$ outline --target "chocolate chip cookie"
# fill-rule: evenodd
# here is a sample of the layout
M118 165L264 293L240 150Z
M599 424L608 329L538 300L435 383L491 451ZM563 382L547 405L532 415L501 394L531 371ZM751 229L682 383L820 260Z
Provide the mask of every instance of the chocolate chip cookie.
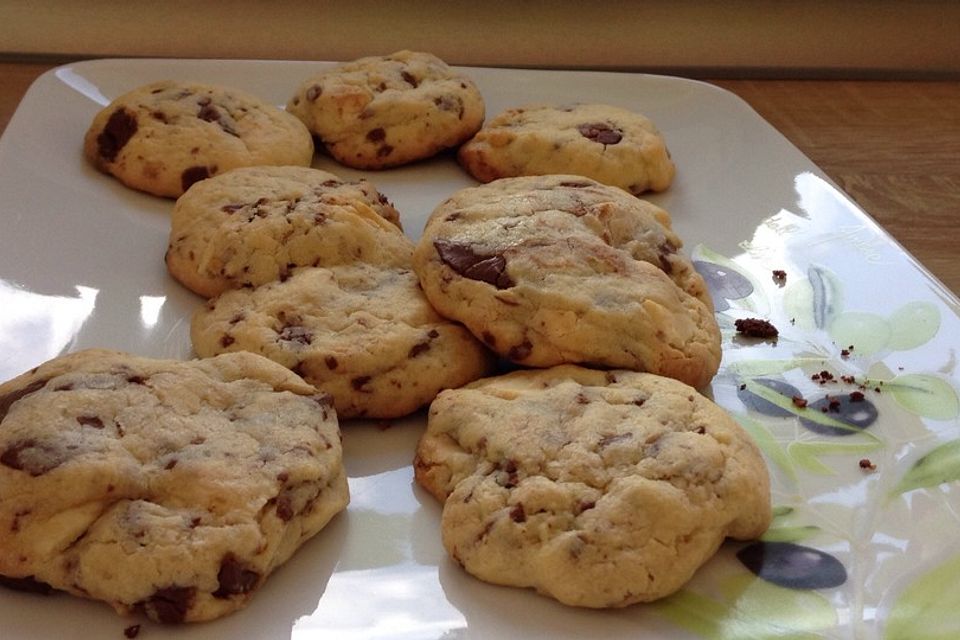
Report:
M253 95L233 88L188 82L162 81L140 87L120 96L96 114L84 139L84 154L96 168L115 177L127 186L159 196L178 197L196 182L236 167L260 165L311 165L314 150L312 137L303 124L295 117Z
M768 471L756 445L739 425L719 407L681 382L650 374L622 371L597 371L566 365L551 369L519 371L441 393L431 405L427 429L418 446L414 464L416 481L444 504L441 522L443 543L450 556L475 577L494 584L529 587L569 605L597 608L619 607L660 598L678 590L727 538L750 539L764 533L771 519Z
M432 213L414 254L414 265L428 299L441 314L462 323L496 353L521 365L539 367L573 363L647 371L673 377L699 388L707 384L716 372L721 358L720 335L704 280L679 251L682 243L671 228L668 212L623 191L583 177L562 175L503 179L457 192Z
M648 191L663 191L671 185L675 174L675 168L663 137L652 122L646 116L621 108L599 104L577 104L568 106L530 105L506 110L484 126L474 137L458 149L458 160L469 173L483 183L505 177L553 174L575 174L589 177L602 183L622 188L636 195Z
M484 119L484 101L474 83L466 76L454 70L434 55L422 52L400 51L390 55L366 57L340 65L304 81L287 104L287 110L301 119L335 159L346 166L363 169L379 169L401 165L433 156L442 150L459 145L477 132Z
M226 292L197 311L193 318L191 335L196 353L206 356L229 351L245 350L259 353L295 371L307 381L332 396L340 419L354 417L393 418L403 416L430 402L441 389L463 385L489 372L492 359L488 351L463 327L438 315L430 306L419 287L416 275L408 267L387 268L358 263L327 268L306 268L295 270L289 278L255 288Z
M414 243L402 233L397 211L385 196L366 180L348 181L328 172L310 168L290 167L251 167L236 169L197 184L177 200L172 214L169 244L165 259L169 272L192 291L210 298L230 288L255 286L286 277L290 269L301 266L327 266L358 261L395 266L409 264Z
M154 360L111 351L87 350L54 359L0 386L0 575L5 583L48 587L109 603L120 613L139 611L159 622L189 622L213 619L243 607L271 573L346 506L348 497L337 418L328 398L289 371L260 356L242 352L199 361Z

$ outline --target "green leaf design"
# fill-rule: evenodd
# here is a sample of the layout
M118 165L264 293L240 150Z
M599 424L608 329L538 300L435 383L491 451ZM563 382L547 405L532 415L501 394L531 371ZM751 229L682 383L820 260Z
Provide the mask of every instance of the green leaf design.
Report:
M808 330L826 329L842 308L842 288L840 282L831 271L822 267L812 265L808 268L806 280L798 280L786 288L783 299L784 309L789 318L794 320L797 327Z
M956 556L920 577L905 588L890 611L885 624L884 640L954 640L960 637L960 590L957 586L957 576L960 572L960 556Z
M795 441L786 448L788 453L796 465L812 473L823 475L832 475L836 473L835 469L828 467L818 457L826 455L860 455L874 451L882 446L880 442L861 443L807 442Z
M655 607L659 612L678 626L710 640L815 640L821 637L817 632L837 625L837 612L825 597L815 591L796 590L780 587L746 574L735 574L722 584L724 603L688 590L683 590L658 602Z
M943 379L932 375L924 374L905 374L883 384L882 389L890 394L900 406L914 414L937 420L950 420L960 415L960 399L952 385Z
M796 510L792 507L784 505L777 505L772 508L772 515L774 519L783 518L793 513Z
M775 390L751 380L747 380L743 383L749 391L785 410L809 421L847 431L851 431L876 442L880 442L879 438L868 431L859 429L839 420L835 419L820 411L804 407L797 407L793 402L792 398L788 398Z
M819 364L823 362L823 358L794 358L785 360L745 360L732 363L726 366L726 371L746 378L776 375L801 367L807 364Z
M933 338L939 330L941 319L939 310L937 306L928 302L917 301L906 304L895 311L888 319L890 329L889 348L900 351L909 350L919 347Z
M796 482L797 477L793 462L765 425L747 416L737 415L736 419L751 436L767 457L781 469L791 481Z
M814 536L821 531L820 527L813 525L802 525L804 526L781 527L771 527L759 538L764 541L783 542L798 542Z
M854 353L858 355L869 355L877 353L887 347L890 340L891 332L890 325L886 319L875 314L860 312L847 312L835 317L829 329L831 337L839 347L844 348L854 345Z
M900 481L891 494L898 495L920 488L933 487L946 482L960 480L960 438L941 444L915 462Z

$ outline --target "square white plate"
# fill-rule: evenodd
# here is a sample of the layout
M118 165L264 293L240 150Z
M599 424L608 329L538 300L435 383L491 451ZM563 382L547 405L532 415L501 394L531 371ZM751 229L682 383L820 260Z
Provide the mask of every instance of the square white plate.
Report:
M486 99L488 116L526 102L604 102L640 111L654 120L666 138L679 172L671 190L649 198L671 212L676 229L712 286L724 335L724 365L708 392L752 432L768 458L778 516L765 547L765 567L809 580L792 589L756 577L736 557L745 544L728 543L680 594L655 604L608 611L576 610L527 591L487 585L468 576L442 552L439 533L440 505L412 483L411 457L423 425L423 415L384 425L346 422L343 427L351 506L268 580L247 609L213 623L169 628L146 623L143 637L212 638L711 638L889 638L960 637L960 536L960 432L957 360L960 304L808 160L741 100L713 86L688 80L635 74L468 69ZM2 381L63 352L101 345L157 357L190 358L189 317L201 300L168 277L163 264L171 202L132 191L87 165L81 154L82 137L95 113L121 92L166 77L236 86L282 106L300 81L329 64L318 62L179 60L100 60L62 66L43 75L28 92L0 142L0 375ZM42 596L0 589L0 635L5 640L46 637L119 638L124 627L142 620L118 618L106 605L62 595ZM433 207L458 188L475 184L449 154L412 166L367 175L399 208L406 231L416 239ZM732 329L734 318L765 317L781 330L777 342L742 341ZM843 413L798 410L789 399L795 392L813 403L828 394L843 399ZM869 424L863 431L823 433L823 423L850 415ZM350 178L360 174L318 156L314 165ZM845 400L858 389L866 396L860 404ZM786 283L775 282L772 270L785 270ZM877 466L872 472L859 467L865 457ZM823 370L836 380L821 384Z

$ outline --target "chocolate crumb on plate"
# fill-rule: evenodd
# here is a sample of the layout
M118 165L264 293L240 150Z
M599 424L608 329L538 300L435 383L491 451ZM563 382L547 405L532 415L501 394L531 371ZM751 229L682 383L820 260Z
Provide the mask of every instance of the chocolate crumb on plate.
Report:
M766 320L755 318L747 318L745 319L736 319L735 324L737 332L743 336L769 339L777 337L779 332L773 324Z
M782 287L786 282L787 275L786 271L778 269L772 270L772 277L774 282Z
M869 458L864 458L859 461L859 466L861 470L868 471L875 471L877 467Z

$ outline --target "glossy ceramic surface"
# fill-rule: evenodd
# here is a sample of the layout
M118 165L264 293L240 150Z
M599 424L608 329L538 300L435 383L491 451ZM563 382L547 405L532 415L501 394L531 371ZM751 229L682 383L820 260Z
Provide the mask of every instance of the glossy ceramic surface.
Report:
M352 501L349 508L271 577L246 610L209 624L166 629L146 622L149 638L709 638L884 638L888 640L960 637L960 537L960 431L957 360L960 343L959 303L791 145L738 98L709 85L673 78L628 74L471 69L492 114L528 102L602 101L644 112L660 126L679 169L669 192L649 198L672 212L675 226L711 286L724 334L724 365L708 392L754 435L770 464L777 518L761 545L729 544L678 594L655 604L610 611L573 610L530 592L476 582L444 555L439 536L440 505L413 484L410 460L424 424L422 415L389 424L344 423L343 430ZM82 137L95 112L119 93L162 77L239 86L281 106L301 80L326 63L231 61L104 60L63 66L41 77L28 93L0 143L0 379L7 379L59 353L97 345L159 357L190 358L189 316L202 301L169 278L163 264L172 202L133 192L90 167L81 156ZM123 628L142 620L120 618L102 604L61 595L48 597L0 590L0 635L6 640L45 637L121 637ZM418 165L367 175L399 208L406 230L416 238L432 208L455 190L474 183L448 155ZM781 331L777 341L744 340L734 333L735 319L767 318ZM350 178L359 174L318 156L315 165Z

